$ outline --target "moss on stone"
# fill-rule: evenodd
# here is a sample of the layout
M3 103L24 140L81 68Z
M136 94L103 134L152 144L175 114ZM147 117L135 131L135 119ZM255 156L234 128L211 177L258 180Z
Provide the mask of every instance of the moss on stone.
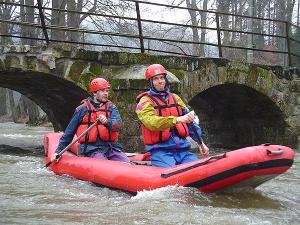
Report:
M91 62L90 67L89 71L93 74L96 75L100 75L102 72L102 68L101 64L96 63L92 63Z
M235 67L230 66L229 68L228 66L227 73L227 82L232 83L238 83L239 74L239 70Z
M36 57L32 56L26 56L24 59L25 64L27 69L30 70L36 70L37 64L36 66L37 61L36 63Z
M247 64L235 61L233 61L230 63L231 67L232 67L239 71L241 71L247 73L249 72L249 65Z
M264 79L268 79L270 76L269 71L260 67L257 68L257 69L261 77L266 78Z
M82 49L78 49L75 54L72 58L73 58L88 60L94 61L98 60L98 56L99 52L95 51L90 51Z
M11 55L7 55L4 61L4 63L6 66L6 68L22 68L22 64L21 66L19 57Z
M125 67L110 67L110 74L113 75L121 73L119 72L125 69L123 68Z
M79 81L83 71L88 65L88 63L84 61L77 61L73 63L71 67L69 72L69 76L71 79L72 80L77 83Z
M118 54L120 55L119 56L118 59L119 57L119 62L121 65L125 65L128 64L128 53L122 52Z
M246 85L252 87L256 89L255 86L256 88L257 81L259 76L258 67L253 65L250 65L249 68L249 74L246 79Z
M63 48L59 47L52 47L53 51L53 54L60 57L65 58L63 57L70 58L71 56L71 51L64 50Z
M94 74L90 73L86 73L82 75L81 74L80 81L81 86L82 86L86 89L84 90L89 90L89 86L90 82L93 78L95 78Z
M152 55L145 53L134 53L136 54L131 54L129 55L129 59L128 63L131 64L160 64L167 68L169 67L169 63L160 56Z
M210 58L212 59L208 59L210 60L219 67L227 67L230 61L228 59L222 58Z
M147 81L143 79L143 80L130 79L129 82L129 87L133 89L137 89L141 90L143 89L147 90L148 89L148 85Z
M109 80L112 89L115 89L126 88L124 89L128 88L128 85L126 80L112 79L110 80Z
M295 79L297 80L293 80L290 85L289 90L292 92L298 92L299 94L300 90L300 79Z
M185 76L185 74L184 70L180 69L171 69L173 68L169 69L170 72L176 76L179 80L183 80Z
M119 63L119 53L117 52L110 52L104 51L103 53L102 51L101 57L102 55L101 60L103 65L118 65Z
M228 73L226 68L224 67L218 67L217 71L218 75L218 82L222 84L224 84L226 82Z
M260 81L259 90L266 95L268 95L269 94L271 90L273 85L273 81L271 75L270 76L269 71L264 69L260 67L257 67L258 78Z
M230 83L240 83L240 81L244 81L242 82L245 83L245 74L248 74L249 72L249 66L246 64L241 63L239 62L233 61L228 64L227 75L227 81Z

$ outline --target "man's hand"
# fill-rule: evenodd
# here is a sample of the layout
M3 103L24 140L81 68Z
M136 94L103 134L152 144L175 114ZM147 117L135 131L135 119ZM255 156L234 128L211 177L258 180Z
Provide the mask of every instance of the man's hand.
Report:
M61 156L60 156L56 153L54 153L51 158L51 162L55 162L54 161L58 162L60 160Z
M201 157L205 157L204 158L208 156L209 154L209 148L203 143L199 145L199 149Z
M107 124L108 122L108 121L107 117L101 114L99 117L99 120L101 124Z
M192 111L188 113L183 116L177 117L176 120L177 123L189 123L193 122L193 121L195 117L195 115L193 111Z

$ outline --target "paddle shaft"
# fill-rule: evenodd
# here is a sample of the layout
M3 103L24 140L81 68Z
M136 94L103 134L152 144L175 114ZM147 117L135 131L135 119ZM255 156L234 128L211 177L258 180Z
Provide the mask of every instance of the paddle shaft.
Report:
M45 168L49 167L54 161L61 157L62 154L66 151L75 143L82 137L88 133L98 122L99 122L100 118L99 116L94 123L90 126L74 140L68 145L60 152L57 155L55 159L55 160L48 162L45 166Z
M223 153L218 155L212 156L203 161L187 167L183 168L167 173L162 173L161 176L163 178L167 178L174 175L190 170L206 164L210 161L213 160L218 160L222 158L226 157L226 153Z
M198 144L201 145L203 143L201 138L197 131L197 129L194 123L194 121L190 123L191 126L196 137ZM187 108L188 104L186 100L182 98L182 100L186 106Z
M203 143L199 134L198 133L195 125L193 121L191 124L191 126L195 135L197 139L198 144L201 145Z

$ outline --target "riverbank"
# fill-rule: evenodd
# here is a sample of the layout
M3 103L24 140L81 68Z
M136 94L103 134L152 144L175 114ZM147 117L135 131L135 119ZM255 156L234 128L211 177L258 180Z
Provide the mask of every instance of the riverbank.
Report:
M16 123L13 119L11 115L7 114L6 115L0 116L0 123L10 123L8 122L19 124L25 124L29 126L34 126L49 127L53 127L52 123L48 120L47 116L45 116L41 117L37 122L33 124L29 124L28 122L29 120L27 116L27 118L19 119Z

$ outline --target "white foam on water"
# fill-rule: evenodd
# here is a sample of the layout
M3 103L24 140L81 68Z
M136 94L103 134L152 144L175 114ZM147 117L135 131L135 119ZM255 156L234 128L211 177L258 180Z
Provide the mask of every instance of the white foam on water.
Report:
M152 190L146 190L138 192L137 191L137 195L132 197L131 200L135 201L144 200L155 200L164 199L168 198L168 196L172 197L173 196L179 192L181 192L185 191L186 188L182 186L175 185L171 185L165 187L159 188Z
M26 138L30 138L37 137L37 135L31 135L17 134L0 134L0 137L13 138L11 139ZM43 136L41 135L40 135L38 136Z

